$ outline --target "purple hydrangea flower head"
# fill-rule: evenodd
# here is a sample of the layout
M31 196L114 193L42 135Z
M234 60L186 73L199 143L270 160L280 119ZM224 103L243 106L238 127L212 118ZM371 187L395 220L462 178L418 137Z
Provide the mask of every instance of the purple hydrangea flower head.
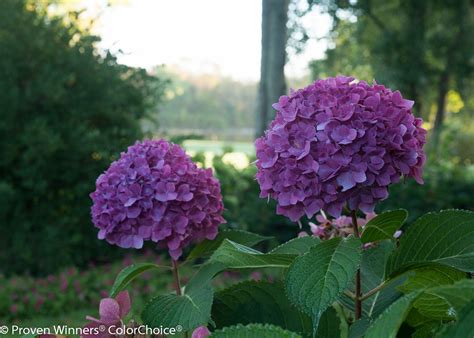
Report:
M98 237L123 248L141 248L147 239L167 247L172 259L178 259L182 253L182 249L191 242L196 242L206 239L215 239L219 225L226 221L222 218L223 207L219 181L212 175L212 169L199 169L179 146L163 140L147 140L134 144L96 180L96 190L90 195L93 201L92 218L95 225L99 230Z
M306 214L309 218L322 209L335 217L340 216L343 207L371 212L377 202L388 197L388 188L390 184L398 182L402 176L413 178L422 185L422 173L426 157L423 149L426 131L422 127L422 119L414 117L411 109L414 102L403 98L401 94L376 83L370 85L363 81L358 82L351 77L340 76L317 81L305 88L292 92L290 96L283 96L273 106L278 112L264 136L256 140L257 164L258 171L256 177L261 189L261 197L269 197L277 200L277 213L296 221Z

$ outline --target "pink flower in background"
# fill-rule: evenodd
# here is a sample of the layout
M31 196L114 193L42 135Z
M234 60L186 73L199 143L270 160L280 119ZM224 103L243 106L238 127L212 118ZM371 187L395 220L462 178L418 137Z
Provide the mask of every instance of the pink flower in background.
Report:
M121 326L123 322L122 321L129 312L131 308L131 303L128 291L122 291L114 298L105 298L100 301L99 312L100 317L99 319L89 316L85 318L91 322L83 328L90 330L91 333L96 328L98 334L86 334L82 336L83 338L94 337L108 338L113 336L108 333L108 328L112 326ZM105 326L106 330L99 331L98 329L101 325Z
M106 172L96 180L96 190L90 195L93 201L92 212L93 223L99 230L98 237L123 248L142 248L144 241L150 240L166 246L172 258L176 260L181 256L183 248L190 243L215 238L219 225L225 222L222 216L223 206L219 182L213 175L211 169L199 169L179 146L163 140L148 140L129 147L126 153L122 153L120 159L112 163Z
M253 271L250 275L250 279L256 281L258 281L262 280L262 273L258 271Z
M353 230L352 221L351 217L345 216L344 215L334 219L330 219L319 213L316 217L318 224L313 223L309 221L310 228L313 236L318 237L321 239L329 239L335 237L346 237L353 234ZM367 223L369 221L377 215L372 212L366 214L364 218L357 218L358 227L362 229Z
M261 198L271 197L277 201L277 212L297 222L304 214L309 218L322 209L332 216L339 217L345 204L352 210L360 209L365 212L372 212L376 203L388 197L388 188L390 184L398 182L401 176L413 177L418 183L422 183L422 174L426 156L423 150L426 132L421 126L423 121L412 114L413 101L405 100L398 91L394 92L380 84L369 85L363 81L357 82L351 77L338 76L324 80L319 80L307 87L294 92L289 96L282 96L274 106L277 111L276 116L263 136L255 141L258 171L256 177L261 189Z
M206 338L210 336L211 334L207 327L204 326L200 326L194 330L192 334L192 338Z
M298 238L305 237L309 236L307 232L305 231L300 231L297 236Z
M14 304L10 306L10 310L11 314L15 315L16 313L17 315L18 310L18 306L15 304Z

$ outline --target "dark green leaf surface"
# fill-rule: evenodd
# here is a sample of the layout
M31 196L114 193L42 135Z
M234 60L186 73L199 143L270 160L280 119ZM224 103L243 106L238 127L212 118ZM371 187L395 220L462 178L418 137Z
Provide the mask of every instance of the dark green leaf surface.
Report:
M421 314L427 317L436 319L443 318L454 319L458 318L458 314L465 305L474 299L474 280L470 279L465 279L456 282L450 285L444 285L424 290L414 304L413 304Z
M310 236L301 237L292 239L287 242L280 245L270 251L270 253L287 254L301 255L309 251L311 247L321 242L322 241L318 238Z
M364 243L374 242L387 239L392 239L396 231L402 226L406 219L408 215L407 211L403 209L388 211L381 214L377 216L368 222L365 227L360 240Z
M142 273L148 270L152 269L156 269L165 268L165 267L150 263L140 263L138 264L134 264L126 267L118 274L110 292L110 297L114 297L121 291L126 288L128 284Z
M395 338L399 329L410 309L413 301L418 295L418 293L412 293L397 300L384 310L373 322L366 331L364 335L365 338Z
M401 238L399 247L394 251L387 265L387 275L394 275L414 267L433 262L450 266L466 272L474 271L474 212L455 210L447 210L436 213L430 213L423 216L416 221Z
M294 307L287 298L284 291L283 283L279 282L275 283L271 283L264 281L245 281L220 291L215 294L212 310L212 316L217 328L239 324L262 323L278 325L284 329L304 335L304 333L311 334L312 328L311 318Z
M376 287L384 281L385 264L391 252L394 250L395 246L392 241L387 240L379 242L377 246L363 250L361 262L361 278L362 292L366 293ZM380 314L383 310L397 299L404 294L396 289L403 282L399 280L394 280L385 286L381 291L366 299L362 304L363 317L367 317L372 318ZM347 296L343 294L340 299L344 306L353 311L355 306L353 300ZM354 283L352 280L348 289L354 292Z
M322 242L311 248L309 252L295 259L295 260L288 270L286 281L286 288L289 299L302 310L313 317L313 330L316 330L319 319L323 313L337 298L344 290L353 278L361 259L361 243L359 239L352 237L344 239L336 238Z
M263 241L270 239L271 237L262 236L257 234L241 230L225 230L219 232L217 236L214 240L206 240L196 246L190 253L187 260L191 260L202 257L208 257L220 246L224 239L228 239L234 242L247 246L251 247Z
M466 278L466 274L460 271L444 265L437 264L432 266L422 267L409 272L407 280L399 288L402 292L407 293L418 290L445 285L453 284L457 281ZM453 319L453 315L449 315L449 308L451 307L447 300L435 294L424 292L414 301L413 306L419 310L420 314L429 318L443 320L443 319L448 320ZM428 304L430 310L426 310L426 304Z
M340 338L342 333L341 330L341 320L338 315L336 310L332 307L329 307L323 314L320 319L316 335L316 338Z
M206 284L198 288L193 289L193 292L179 296L172 294L161 295L151 300L146 306L142 314L142 318L144 323L151 327L175 327L180 324L184 331L189 331L201 325L207 325L210 318L211 309L213 298L213 290L210 284Z
M220 330L217 330L212 333L211 337L216 338L301 338L298 334L285 330L277 326L266 324L265 325L259 324L250 324L245 326L244 325L240 325L229 327L224 328Z
M225 239L219 247L213 254L210 259L210 262L219 262L229 269L267 268L273 267L280 268L285 268L289 266L294 259L295 255L269 253L265 254L261 252L229 240Z
M474 301L472 301L464 306L460 312L458 321L450 325L446 325L445 328L435 337L474 337L474 325L473 321L474 317Z

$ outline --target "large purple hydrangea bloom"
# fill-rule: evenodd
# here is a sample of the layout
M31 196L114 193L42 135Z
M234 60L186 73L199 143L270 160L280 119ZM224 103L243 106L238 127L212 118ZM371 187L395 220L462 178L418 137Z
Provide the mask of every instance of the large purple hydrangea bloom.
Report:
M306 214L309 218L322 209L335 217L339 216L344 206L369 212L373 211L375 203L388 197L388 186L399 181L401 176L412 177L421 185L423 166L426 158L423 149L426 131L421 127L422 120L413 116L411 109L414 102L403 98L398 90L394 92L380 84L369 85L364 81L357 82L351 77L338 76L324 80L319 80L307 87L280 98L278 103L274 104L277 113L265 135L256 141L257 159L257 179L261 189L261 197L271 197L277 201L277 213L296 221Z
M100 229L97 237L124 248L141 248L144 241L149 240L165 245L173 259L178 259L182 253L182 249L191 242L196 242L206 239L214 239L220 224L225 222L222 216L223 206L219 182L213 175L211 169L199 169L178 145L168 143L164 140L148 140L131 145L126 153L122 153L120 159L112 163L108 170L96 180L96 191L90 195L93 201L92 216L95 226Z

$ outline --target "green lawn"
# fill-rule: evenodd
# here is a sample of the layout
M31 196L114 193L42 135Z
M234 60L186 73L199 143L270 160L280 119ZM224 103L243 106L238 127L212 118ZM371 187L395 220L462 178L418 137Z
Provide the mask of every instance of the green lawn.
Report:
M253 142L234 142L224 141L202 140L186 140L183 144L184 148L188 151L193 153L200 152L209 152L218 155L222 154L224 148L232 148L232 151L238 153L243 153L247 155L252 156L255 154L255 150Z

